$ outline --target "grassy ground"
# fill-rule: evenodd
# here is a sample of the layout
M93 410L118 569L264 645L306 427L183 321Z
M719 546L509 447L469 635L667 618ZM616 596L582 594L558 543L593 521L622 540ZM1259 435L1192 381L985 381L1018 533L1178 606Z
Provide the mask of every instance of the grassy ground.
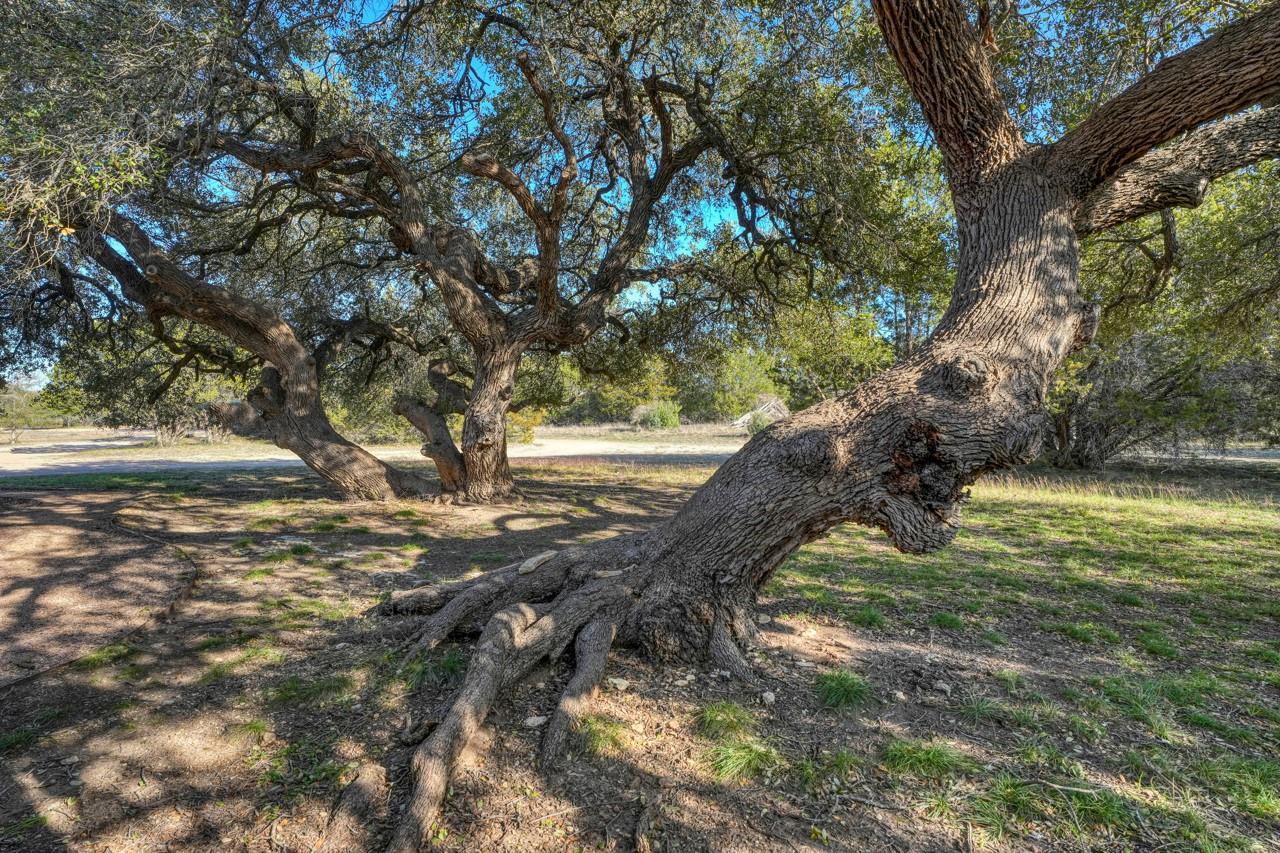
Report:
M761 645L753 658L764 684L751 691L712 671L656 668L621 652L564 769L540 775L530 763L539 730L525 721L547 712L564 681L563 667L541 669L514 689L495 714L481 751L457 781L438 835L443 847L457 850L630 849L632 830L647 803L665 849L839 849L1266 850L1280 838L1280 467L1215 465L1171 472L1134 468L1099 477L1032 473L979 485L953 547L926 557L897 554L873 531L845 526L790 559L764 591ZM466 665L465 642L407 664L370 637L359 614L391 588L488 569L540 550L639 528L670 511L709 469L558 466L519 469L528 493L525 503L485 510L338 503L304 475L104 475L58 485L150 493L123 521L185 547L205 568L206 576L174 622L147 636L115 644L6 696L0 743L12 789L0 790L0 849L305 849L317 836L335 792L360 760L385 760L399 779L408 754L394 736L412 695L445 699Z
M931 647L964 650L992 663L976 677L934 682L934 712L883 745L875 772L885 785L897 786L926 818L977 834L982 840L1025 839L1224 849L1276 845L1280 824L1280 514L1266 469L1205 469L1197 477L1015 478L979 487L954 547L925 558L895 553L871 532L848 527L793 558L768 588L796 617L842 623L879 638L917 638Z

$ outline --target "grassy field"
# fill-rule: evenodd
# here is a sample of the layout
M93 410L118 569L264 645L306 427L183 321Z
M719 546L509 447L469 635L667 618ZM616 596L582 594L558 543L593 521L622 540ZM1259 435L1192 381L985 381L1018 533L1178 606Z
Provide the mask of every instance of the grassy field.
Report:
M898 554L876 532L848 526L795 554L770 582L760 603L768 618L754 660L764 684L754 691L705 670L663 670L620 652L566 769L543 775L531 766L538 731L521 723L548 708L563 683L563 667L538 671L501 703L484 758L459 777L437 837L445 849L599 849L623 839L658 790L666 806L654 830L666 849L835 849L1268 850L1280 840L1280 466L1257 465L1117 470L1103 477L1032 471L978 485L954 546L928 557ZM150 494L122 520L183 546L209 571L177 620L151 635L112 645L7 697L0 747L13 780L80 761L82 785L14 798L0 808L0 849L84 849L137 837L198 849L266 849L314 842L335 792L359 761L374 758L399 768L408 755L394 735L413 694L445 698L466 666L465 641L408 664L368 637L360 614L390 588L487 569L537 551L638 528L671 511L709 468L551 465L518 469L528 496L521 504L484 510L338 503L306 475L111 475L61 479L56 486ZM173 742L217 756L186 769L171 756ZM136 757L118 774L87 772L123 752ZM147 798L138 793L138 773L153 787Z
M885 743L876 772L885 783L904 786L903 794L929 819L973 828L984 840L1053 838L1094 843L1159 843L1196 849L1246 849L1280 842L1280 512L1266 478L1206 469L1199 478L1015 479L980 486L953 548L925 557L898 554L872 532L848 528L792 558L767 592L783 601L805 602L791 614L841 622L878 637L927 636L929 644L977 649L1008 664L944 694L932 731L914 731Z

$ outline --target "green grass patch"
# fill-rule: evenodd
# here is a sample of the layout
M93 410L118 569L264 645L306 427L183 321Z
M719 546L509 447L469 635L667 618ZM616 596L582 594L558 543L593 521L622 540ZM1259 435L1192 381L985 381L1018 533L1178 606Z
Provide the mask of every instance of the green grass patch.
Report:
M934 614L929 620L929 624L940 629L952 631L959 631L964 629L965 623L962 618L952 613L944 611L941 611Z
M1162 633L1154 631L1147 631L1138 635L1136 641L1140 648L1148 654L1159 657L1174 659L1178 658L1181 654L1179 649L1175 643Z
M941 741L930 741L895 739L886 746L882 754L882 762L889 773L937 781L972 771L976 768L975 762L957 749Z
M869 682L860 675L845 669L836 669L818 676L815 683L815 689L818 697L824 706L839 710L858 706L866 702L872 692Z
M998 702L987 697L977 696L972 696L967 698L956 707L956 714L966 721L974 724L1001 719L1004 715L1004 707Z
M349 675L334 675L309 679L292 676L282 682L269 692L269 701L275 705L296 704L314 706L321 706L344 700L351 697L354 691L354 681Z
M1258 818L1275 821L1280 819L1280 761L1236 756L1228 756L1201 763L1197 770L1199 776L1206 785L1225 798L1232 807L1239 811Z
M1060 634L1082 644L1095 644L1099 643L1112 644L1119 642L1120 637L1114 630L1093 622L1048 622L1040 624L1041 629L1048 632Z
M616 756L626 751L627 739L625 727L619 722L599 715L586 715L577 723L576 731L585 752L595 756Z
M720 701L708 705L699 711L696 721L697 731L705 737L716 740L726 738L745 735L753 729L755 721L750 712L742 706L730 701Z
M40 736L39 732L29 728L23 727L0 732L0 754L13 750L21 749L36 742Z
M14 821L0 826L0 840L13 839L18 838L37 828L46 824L48 820L42 815L29 815Z
M875 606L868 605L857 608L850 612L846 618L849 623L858 627L869 629L881 629L887 625L887 620L883 612Z
M424 685L440 686L459 676L466 670L466 657L459 649L451 648L439 655L432 655L416 658L403 665L400 671L401 678L407 687L416 691Z
M747 781L755 779L781 765L781 756L775 749L760 739L750 736L735 736L717 743L708 750L707 760L715 777L722 781Z
M86 670L94 670L106 667L125 660L135 655L138 650L127 642L117 642L99 648L77 660L74 665L77 669Z
M839 788L842 784L855 776L863 762L861 758L849 750L841 748L830 752L824 752L815 758L807 758L794 763L792 770L798 782L812 794Z

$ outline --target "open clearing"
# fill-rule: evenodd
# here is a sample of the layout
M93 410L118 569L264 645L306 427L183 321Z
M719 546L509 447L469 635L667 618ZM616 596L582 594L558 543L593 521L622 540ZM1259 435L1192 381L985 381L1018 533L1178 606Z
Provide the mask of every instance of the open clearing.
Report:
M170 471L215 471L302 467L299 457L266 441L235 438L214 444L189 439L177 447L156 447L149 432L79 428L35 430L23 434L14 446L0 446L0 479L16 477L144 473ZM715 464L740 448L747 436L726 427L683 427L678 430L640 431L624 426L611 425L599 427L540 427L533 442L509 445L509 454L513 460L574 457L580 460L660 462ZM422 460L417 444L370 445L366 448L381 459L398 462Z
M653 816L664 850L1116 850L1276 850L1280 837L1280 465L1216 463L1170 472L1135 467L1094 478L1035 471L978 485L955 545L925 558L898 554L876 532L846 525L789 560L765 591L758 691L706 670L661 670L615 653L601 695L561 771L544 776L532 768L539 728L562 688L562 668L538 670L502 700L447 803L438 843L454 850L628 850L641 812ZM5 534L0 559L40 562L29 537L44 535L54 509L70 531L48 555L48 571L100 572L116 563L124 588L155 583L157 604L173 590L184 565L176 553L136 533L169 542L196 561L200 579L170 621L100 647L79 662L0 691L0 850L310 850L337 791L364 758L386 761L402 797L408 748L397 740L412 687L444 700L464 669L467 645L447 646L407 668L359 615L389 590L489 569L544 550L631 530L672 511L711 468L557 462L517 467L526 499L493 508L336 502L316 479L298 471L139 473L14 480L0 494ZM111 542L153 547L150 573L136 575L138 553L98 548L89 533L105 521L125 527ZM32 588L18 608L5 601L5 659L22 646L21 620L44 592Z

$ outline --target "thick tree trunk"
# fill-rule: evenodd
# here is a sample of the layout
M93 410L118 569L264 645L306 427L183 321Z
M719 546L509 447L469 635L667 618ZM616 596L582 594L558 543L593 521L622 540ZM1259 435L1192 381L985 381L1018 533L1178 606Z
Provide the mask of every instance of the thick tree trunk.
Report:
M507 455L506 436L506 417L511 405L516 375L523 345L503 342L476 348L476 371L469 393L449 377L453 367L442 362L432 366L432 383L437 399L431 404L406 396L398 398L394 411L410 422L426 439L420 451L436 464L444 494L473 503L485 503L500 500L510 495L514 486ZM445 413L463 413L462 448L458 448L448 430Z
M502 343L477 353L476 370L464 419L461 452L466 473L465 496L468 501L480 503L500 500L510 495L514 487L507 454L506 419L512 400L522 347Z

